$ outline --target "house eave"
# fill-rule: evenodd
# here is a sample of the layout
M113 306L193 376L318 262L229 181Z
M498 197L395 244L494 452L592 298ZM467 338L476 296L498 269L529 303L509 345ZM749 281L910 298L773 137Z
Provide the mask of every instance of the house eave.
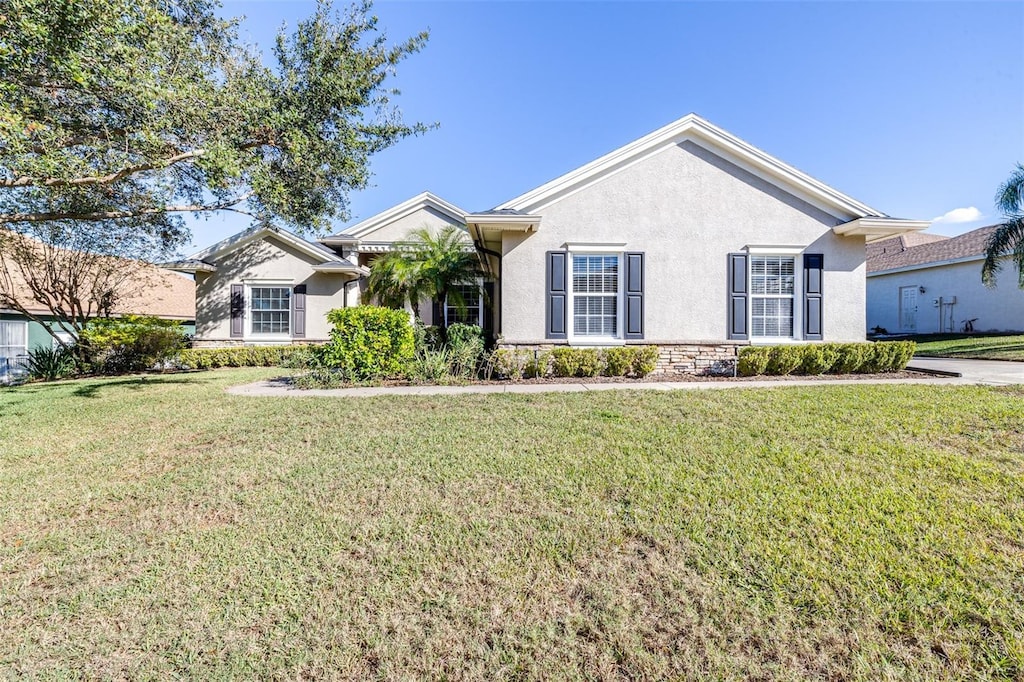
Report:
M910 233L923 231L931 225L931 221L917 221L874 216L859 218L833 227L833 232L840 236L863 236L867 243L895 237Z
M357 279L361 277L370 275L367 268L344 262L332 262L311 266L315 272L326 274L336 274L348 277L350 279Z
M156 264L160 267L165 269L183 273L194 274L198 272L206 272L210 273L218 271L215 265L199 260L188 259L186 260L174 261Z
M529 233L536 232L540 227L541 215L525 215L470 214L466 216L466 222L467 230L473 242L485 245L500 245L502 233L508 232Z

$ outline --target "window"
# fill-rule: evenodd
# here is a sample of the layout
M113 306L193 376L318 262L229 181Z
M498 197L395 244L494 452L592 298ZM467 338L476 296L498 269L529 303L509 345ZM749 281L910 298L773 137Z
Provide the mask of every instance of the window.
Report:
M62 331L50 331L53 337L52 342L52 348L55 350L62 348L60 341L69 346L74 345L76 341L75 337L70 333Z
M571 279L572 295L573 335L579 337L597 337L614 338L618 336L619 290L619 255L579 255L573 254L572 259L572 275Z
M754 256L750 260L751 326L752 337L791 338L794 334L795 282L795 258L791 256Z
M0 322L0 358L13 359L27 354L27 322L16 320L5 320Z
M291 289L287 287L262 287L252 286L250 292L251 334L256 335L289 335L290 331L291 301Z
M446 301L444 306L445 326L458 323L483 326L483 310L480 284L476 285L459 285L453 288L461 295L462 307Z

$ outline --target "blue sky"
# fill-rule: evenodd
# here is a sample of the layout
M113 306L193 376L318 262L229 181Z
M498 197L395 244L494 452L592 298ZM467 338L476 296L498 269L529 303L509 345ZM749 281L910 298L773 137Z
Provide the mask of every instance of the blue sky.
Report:
M966 220L937 222L929 231L953 235L1000 219L992 206L996 188L1024 158L1024 2L672 2L380 2L373 8L388 36L397 41L427 28L432 33L427 48L399 65L391 85L403 91L397 102L407 121L438 122L440 127L419 138L407 139L373 158L373 186L350 197L355 221L428 189L467 210L488 209L693 111L773 155L869 205L900 218L931 219L950 213ZM283 22L292 27L314 7L310 2L225 0L223 13L245 16L241 34L246 41L267 48ZM206 246L248 225L244 216L224 214L193 222L194 247Z

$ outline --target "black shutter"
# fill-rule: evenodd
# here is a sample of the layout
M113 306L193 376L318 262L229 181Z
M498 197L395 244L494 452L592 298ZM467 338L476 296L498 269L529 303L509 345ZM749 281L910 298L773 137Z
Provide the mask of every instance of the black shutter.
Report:
M730 253L728 257L728 289L727 338L733 340L749 340L748 319L748 279L747 275L748 255L744 253Z
M548 251L547 255L546 280L546 325L545 338L552 339L567 339L567 294L568 254L563 251Z
M244 295L244 286L241 284L231 284L230 289L230 338L242 338L244 335L244 312L245 308Z
M823 254L804 254L803 259L804 304L803 327L805 340L823 340L822 300L823 284Z
M628 339L644 339L644 253L633 252L625 254L624 291L625 306L624 317L624 331L623 338Z
M293 312L292 317L292 336L298 338L304 338L306 333L306 284L295 285L293 290L292 301Z

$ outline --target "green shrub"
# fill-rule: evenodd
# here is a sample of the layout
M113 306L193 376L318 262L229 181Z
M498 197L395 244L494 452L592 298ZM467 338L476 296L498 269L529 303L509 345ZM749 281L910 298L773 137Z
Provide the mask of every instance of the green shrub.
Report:
M524 373L527 378L544 378L550 376L552 370L551 367L552 351L526 351L528 358L525 365Z
M200 348L184 349L177 354L176 364L181 368L202 370L226 367L263 367L276 366L307 367L317 347L305 344L301 345L256 346L236 346L221 348Z
M656 346L652 345L636 347L634 360L632 364L632 371L635 376L641 378L645 377L655 371L660 353L660 349Z
M452 361L449 351L443 348L438 350L426 349L418 352L410 367L408 374L411 380L418 383L449 384L453 378Z
M767 369L771 353L771 347L765 346L750 346L739 349L737 365L737 371L740 376L755 376L764 375Z
M865 343L864 362L860 371L868 373L879 373L899 371L905 368L911 359L916 349L916 343L908 341L890 341L890 342Z
M912 359L916 351L916 342L912 341L897 341L895 342L884 342L893 344L896 348L896 352L894 353L892 371L903 371Z
M533 352L515 349L499 348L492 352L488 363L494 374L501 378L513 381L519 381L524 377L527 366L533 359Z
M832 346L825 344L810 344L802 347L803 353L801 363L798 371L800 374L811 375L819 375L829 371L837 359L837 354L835 350Z
M742 376L769 375L782 375L797 371L803 374L820 374L826 372L838 374L892 372L904 369L916 350L915 342L869 342L748 347L740 349L737 371Z
M414 344L417 352L428 349L433 350L442 349L445 345L444 340L445 338L443 329L435 325L425 325L417 318L414 325Z
M838 374L847 374L859 372L864 364L865 358L865 354L868 344L856 343L843 343L839 344L832 344L837 356L836 360L833 364L831 371Z
M604 355L605 367L604 372L605 376L618 377L626 376L632 371L634 362L637 356L637 349L634 347L613 347L605 350Z
M82 347L94 372L105 374L113 374L151 369L170 360L184 348L185 342L184 329L179 322L148 316L130 315L116 318L97 318L89 321L80 333L77 344Z
M326 318L333 326L330 342L317 351L324 366L356 380L368 380L399 377L407 373L414 358L415 352L413 328L406 311L376 306L358 306L331 310Z
M782 345L772 347L769 355L767 367L765 373L769 375L778 376L788 375L794 372L801 364L803 356L803 347L798 345Z
M76 364L73 354L69 350L62 347L54 348L47 346L42 346L29 351L27 365L30 378L38 380L51 381L61 379L74 374L76 370Z
M456 378L468 379L477 376L479 365L484 354L485 348L484 338L482 330L479 326L457 323L451 325L447 331L447 346L449 362L449 373Z
M557 377L593 377L601 374L604 364L598 350L593 348L573 348L562 347L552 350L551 363L553 375Z

